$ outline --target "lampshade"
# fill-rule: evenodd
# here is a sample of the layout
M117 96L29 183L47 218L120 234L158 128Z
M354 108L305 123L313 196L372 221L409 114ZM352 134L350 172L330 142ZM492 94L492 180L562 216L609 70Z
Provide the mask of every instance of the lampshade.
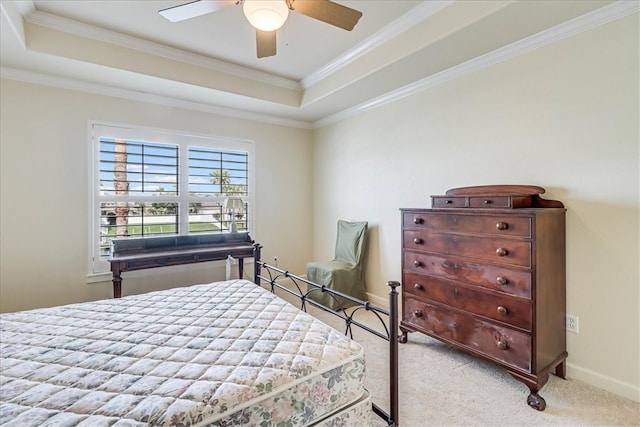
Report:
M289 9L285 0L244 0L243 5L243 11L250 24L256 29L264 31L274 31L282 27L287 18L289 13Z
M229 197L224 199L223 205L223 209L227 209L235 211L243 208L244 204L241 198L237 197Z

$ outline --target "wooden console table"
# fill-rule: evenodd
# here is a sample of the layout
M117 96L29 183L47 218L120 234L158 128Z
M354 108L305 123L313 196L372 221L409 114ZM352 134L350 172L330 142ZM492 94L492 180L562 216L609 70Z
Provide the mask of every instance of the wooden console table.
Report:
M243 279L243 259L254 257L254 243L248 233L226 233L224 234L208 234L180 236L113 239L112 244L112 254L109 260L113 277L113 292L114 298L121 298L122 272L202 262L225 260L230 256L238 260L239 277Z

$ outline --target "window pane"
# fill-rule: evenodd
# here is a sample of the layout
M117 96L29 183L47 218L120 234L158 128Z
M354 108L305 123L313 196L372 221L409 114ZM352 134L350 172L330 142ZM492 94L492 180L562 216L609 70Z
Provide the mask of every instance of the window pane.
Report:
M179 209L178 203L172 202L155 202L151 203L135 202L101 202L100 207L100 258L107 258L110 254L110 243L112 239L117 238L152 236L173 235L178 233Z
M224 231L224 219L223 215L222 202L198 202L189 204L189 233L208 232L219 232Z
M130 196L151 195L178 195L178 145L137 141L102 137L100 141L100 190L103 195Z
M189 147L189 191L191 195L220 197L233 196L246 196L248 192L248 152L214 149L200 147Z
M201 202L189 204L189 233L206 232L230 232L233 217L235 217L236 225L238 231L248 231L248 213L247 204L245 203L242 209L237 210L233 213L229 210L223 208L223 202Z

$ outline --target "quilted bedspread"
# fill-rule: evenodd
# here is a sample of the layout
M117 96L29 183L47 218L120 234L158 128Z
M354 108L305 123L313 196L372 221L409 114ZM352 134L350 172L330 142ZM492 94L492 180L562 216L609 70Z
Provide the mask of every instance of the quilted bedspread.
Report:
M114 299L5 314L0 315L0 424L4 426L132 426L151 425L170 426L307 425L360 398L363 392L364 356L360 345L253 283L243 280L232 280Z

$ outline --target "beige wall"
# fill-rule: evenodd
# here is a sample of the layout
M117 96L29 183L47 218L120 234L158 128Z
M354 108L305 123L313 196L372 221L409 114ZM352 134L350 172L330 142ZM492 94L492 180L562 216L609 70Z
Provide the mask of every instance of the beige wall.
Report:
M1 91L0 183L1 187L0 311L4 312L111 297L111 282L87 283L88 219L88 151L90 144L87 132L89 120L95 120L229 137L253 141L256 165L255 210L256 223L252 237L264 246L263 259L270 260L275 257L294 268L303 269L311 251L308 221L310 215L310 134L308 130L290 128L143 103L6 80L2 80ZM190 284L224 279L224 263L203 263L124 274L123 295Z
M400 232L399 207L430 207L430 196L458 186L490 184L534 184L547 188L546 197L563 201L567 209L567 311L579 316L579 334L568 333L568 375L640 401L639 380L640 297L639 292L639 158L638 15L609 24L439 86L314 132L314 257L322 259L331 255L334 243L332 232L337 218L369 221L372 227L367 278L369 291L379 296L386 294L385 281L401 279Z

